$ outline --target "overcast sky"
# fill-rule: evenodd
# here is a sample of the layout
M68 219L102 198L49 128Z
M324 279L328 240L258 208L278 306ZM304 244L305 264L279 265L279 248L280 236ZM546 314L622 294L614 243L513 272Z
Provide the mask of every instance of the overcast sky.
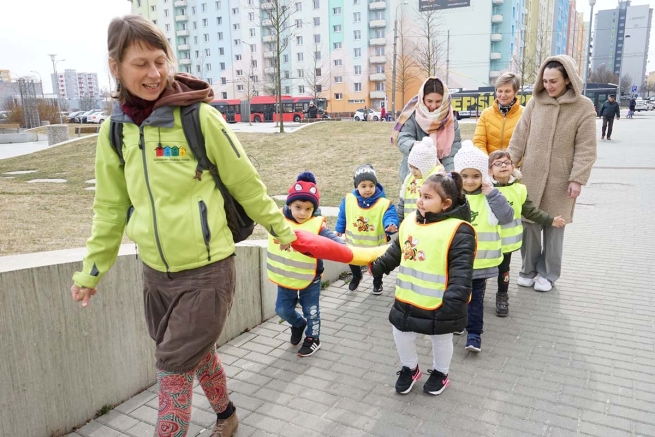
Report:
M39 76L31 71L39 72L44 82L45 93L52 91L50 76L53 70L49 54L57 54L57 58L66 60L57 64L57 70L62 71L67 68L74 69L80 72L97 72L101 90L109 86L106 44L106 33L108 24L112 18L129 13L131 4L128 0L91 0L84 2L77 0L3 0L0 16L0 69L9 69L14 77L29 75ZM651 39L649 47L649 62L647 72L655 70L655 31L651 30ZM595 11L614 8L618 4L617 0L597 0ZM578 10L585 13L585 21L590 13L588 1L577 1ZM648 4L655 9L655 0L633 0L631 5ZM487 0L471 0L474 2Z

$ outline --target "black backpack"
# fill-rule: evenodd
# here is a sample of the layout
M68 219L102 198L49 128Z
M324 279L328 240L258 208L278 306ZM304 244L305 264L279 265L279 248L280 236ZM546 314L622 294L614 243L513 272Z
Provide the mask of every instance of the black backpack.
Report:
M252 234L255 224L242 207L230 193L222 182L217 167L207 158L204 136L201 129L199 113L200 109L200 102L187 106L181 107L182 126L188 144L197 161L196 173L194 177L200 181L204 170L208 170L214 179L217 187L223 197L228 227L232 233L234 242L237 243L247 239ZM110 144L119 157L121 165L125 164L122 151L123 139L123 124L112 120L110 126Z

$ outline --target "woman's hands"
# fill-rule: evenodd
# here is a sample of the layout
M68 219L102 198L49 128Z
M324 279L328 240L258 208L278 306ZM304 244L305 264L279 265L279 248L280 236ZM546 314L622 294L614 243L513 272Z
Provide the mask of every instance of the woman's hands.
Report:
M568 190L568 197L571 198L577 198L581 193L581 184L573 181L569 183Z
M82 307L87 307L90 302L91 296L95 295L97 291L95 288L91 289L92 288L80 287L74 283L71 289L71 293L73 300L77 302L81 302Z

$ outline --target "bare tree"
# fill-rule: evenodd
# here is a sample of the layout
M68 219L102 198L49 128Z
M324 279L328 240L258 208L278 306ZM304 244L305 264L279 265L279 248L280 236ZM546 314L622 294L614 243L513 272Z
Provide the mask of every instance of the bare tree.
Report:
M537 78L542 64L551 54L551 41L549 36L551 29L548 22L539 22L536 32L532 34L528 46L526 48L527 56L524 55L525 59L525 71L526 75L523 79L524 82L530 84L534 84Z
M619 85L620 95L625 95L629 94L631 90L632 82L633 81L631 75L627 74L625 74L620 78Z
M321 93L325 92L325 89L329 87L330 83L330 77L328 69L324 68L324 65L320 56L320 48L317 44L315 47L314 53L310 54L311 63L306 69L302 71L303 76L302 79L313 97L315 101L319 98Z
M238 77L236 81L238 84L243 86L242 94L244 100L246 100L248 120L249 124L251 124L250 111L250 100L254 97L258 95L261 83L259 81L259 77L257 74L257 69L254 65L251 58L248 63L248 69L245 76Z
M401 109L406 104L406 94L410 86L410 82L414 80L420 67L413 55L416 51L416 44L411 40L410 35L411 26L407 26L404 22L404 14L398 19L397 38L398 38L396 58L396 90L401 92ZM389 84L392 85L393 77L392 78L393 71L387 69L385 70ZM393 65L393 52L388 63ZM393 88L391 85L389 89Z
M650 93L655 91L655 81L651 81L645 80L642 84L639 89L642 94L647 94L646 97L650 97Z
M428 76L435 76L439 70L443 70L443 64L445 60L445 42L439 40L438 33L441 26L441 20L436 9L419 13L415 28L418 28L419 34L414 52L417 65L420 71Z
M617 75L612 71L607 68L606 64L602 64L590 73L589 82L594 83L619 83L619 79Z

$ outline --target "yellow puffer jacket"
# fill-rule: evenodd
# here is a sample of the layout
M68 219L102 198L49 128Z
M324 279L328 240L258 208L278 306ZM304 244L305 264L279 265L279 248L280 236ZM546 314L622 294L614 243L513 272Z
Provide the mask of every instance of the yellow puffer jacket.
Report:
M477 124L473 140L475 146L487 154L489 154L496 150L500 150L508 148L513 131L521 116L524 108L517 101L506 115L503 115L498 106L498 100L496 99L493 105L483 110Z

